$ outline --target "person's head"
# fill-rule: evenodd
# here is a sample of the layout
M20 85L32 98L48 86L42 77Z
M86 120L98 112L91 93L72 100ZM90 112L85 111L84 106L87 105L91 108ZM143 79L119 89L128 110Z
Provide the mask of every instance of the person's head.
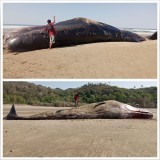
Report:
M49 18L47 21L48 24L52 22L51 21Z

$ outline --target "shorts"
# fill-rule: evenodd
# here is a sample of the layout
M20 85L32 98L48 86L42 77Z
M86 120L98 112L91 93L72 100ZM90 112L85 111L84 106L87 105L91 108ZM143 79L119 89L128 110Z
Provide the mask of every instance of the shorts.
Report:
M54 35L50 35L50 43L55 43L55 36Z

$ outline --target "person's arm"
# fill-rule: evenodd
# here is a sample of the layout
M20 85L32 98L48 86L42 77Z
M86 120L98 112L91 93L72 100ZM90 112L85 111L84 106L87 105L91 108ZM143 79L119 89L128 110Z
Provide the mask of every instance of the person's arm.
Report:
M41 31L39 32L42 33L45 31L46 31L46 27Z
M53 23L55 23L55 15L53 18Z

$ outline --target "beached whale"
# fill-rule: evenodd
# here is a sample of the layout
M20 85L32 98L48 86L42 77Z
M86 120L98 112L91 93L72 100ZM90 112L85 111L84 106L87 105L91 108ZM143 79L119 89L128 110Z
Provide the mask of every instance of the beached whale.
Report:
M119 29L104 23L98 22L84 18L74 18L74 19L63 21L55 24L56 35L55 44L54 46L60 47L67 46L82 44L97 42L123 41L132 42L138 42L143 41L146 39L145 38L131 32L122 30ZM41 49L50 47L49 46L49 39L47 34L45 33L39 33L46 27L44 26L36 26L34 27L28 27L9 32L8 33L4 35L4 48L14 52L27 51Z
M79 107L75 107L71 109L67 109L59 110L55 112L45 112L30 116L22 117L17 115L14 104L13 104L11 109L9 113L4 119L9 120L49 120L68 119L130 119L134 118L139 119L151 119L153 116L153 114L147 110L146 109L136 108L131 106L127 104L122 103L114 100L109 100L107 101L103 101L105 102L87 104Z

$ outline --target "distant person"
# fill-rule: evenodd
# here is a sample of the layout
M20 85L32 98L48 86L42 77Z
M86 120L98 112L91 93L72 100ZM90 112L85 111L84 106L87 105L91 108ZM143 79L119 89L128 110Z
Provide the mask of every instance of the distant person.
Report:
M55 15L54 18L53 16L54 20L52 23L50 19L48 20L47 21L48 24L47 24L45 28L41 33L44 31L46 31L50 38L49 47L51 49L54 42L55 44L55 38L56 32L54 27L55 21Z
M75 107L79 106L78 105L79 99L79 93L77 93L76 95L75 93L74 99L75 103Z

